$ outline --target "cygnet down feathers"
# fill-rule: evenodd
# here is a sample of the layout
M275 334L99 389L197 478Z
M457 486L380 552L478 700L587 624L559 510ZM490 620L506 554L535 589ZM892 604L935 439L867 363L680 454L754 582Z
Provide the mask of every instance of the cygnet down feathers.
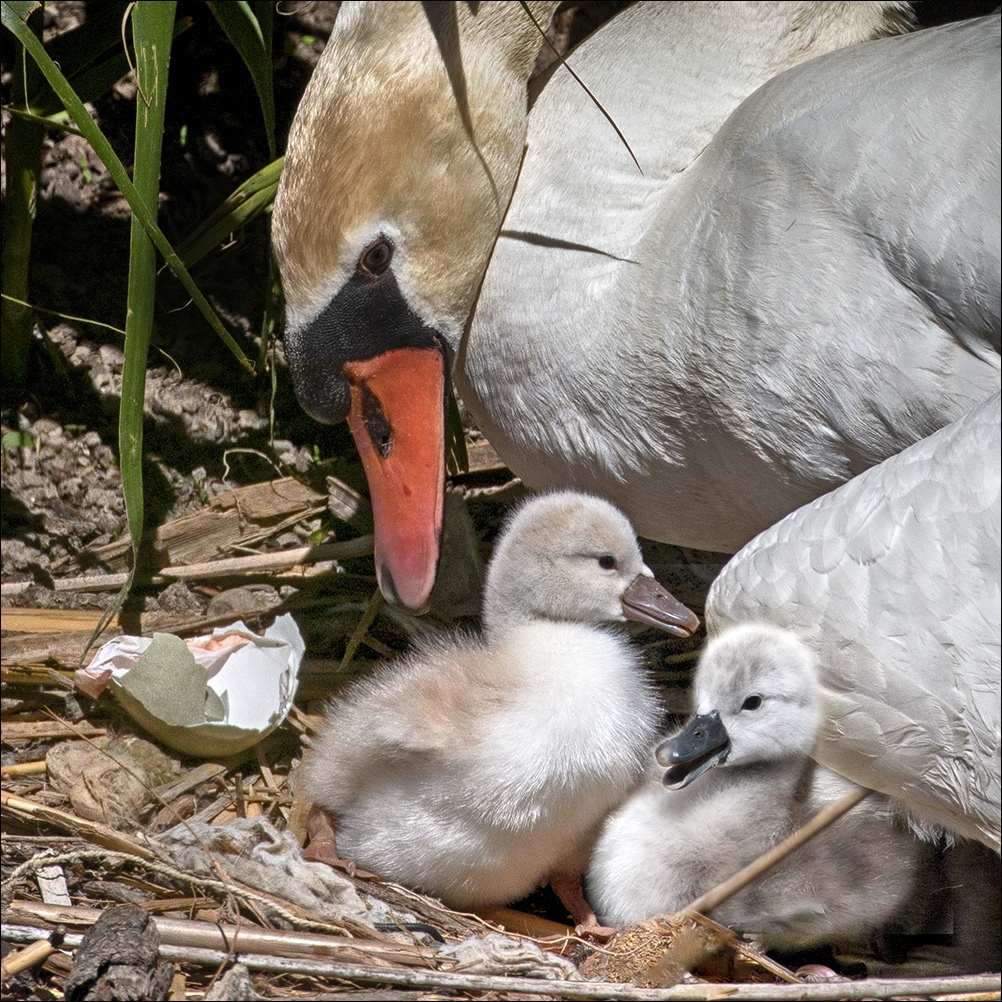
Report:
M455 908L487 907L512 902L553 877L556 890L577 880L577 901L564 899L579 925L594 925L594 916L580 897L580 875L602 818L628 794L641 776L657 724L659 705L626 638L597 624L633 617L684 637L699 621L657 584L645 566L629 520L607 502L571 491L532 498L517 511L496 547L485 586L483 639L466 636L436 639L357 686L329 708L328 725L307 767L308 792L334 823L338 853L385 878L425 891Z
M606 822L587 876L588 895L602 919L620 927L653 915L677 912L777 844L854 786L809 758L818 726L815 657L795 635L772 626L745 624L724 632L707 646L696 675L697 714L684 730L658 747L656 757L663 768L652 767L643 786ZM856 938L889 921L904 904L915 883L921 845L905 826L896 824L883 798L870 797L713 912L716 920L756 936L769 946L794 949L824 940Z

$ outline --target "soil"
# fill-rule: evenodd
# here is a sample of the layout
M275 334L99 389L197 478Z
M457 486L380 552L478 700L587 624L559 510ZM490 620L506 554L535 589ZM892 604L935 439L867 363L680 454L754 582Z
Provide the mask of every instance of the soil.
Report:
M121 327L125 308L129 223L127 207L89 145L78 136L53 132L46 138L32 253L31 302L41 307L27 395L19 400L4 399L3 432L22 431L23 447L5 449L2 526L3 582L32 581L39 586L10 600L30 604L93 604L93 598L45 596L51 577L78 572L81 552L119 536L126 527L117 457L117 419L123 359L123 336L111 328ZM269 376L247 377L204 322L172 275L161 275L147 382L144 438L147 527L197 508L209 496L229 486L275 476L275 464L303 472L318 449L323 455L344 451L345 432L313 424L296 407L284 365L277 365L276 433L270 436L271 389ZM238 184L269 161L257 102L231 99L247 87L246 70L203 4L179 5L197 23L178 38L172 55L162 181L161 224L172 241L182 239ZM268 279L268 218L260 217L230 246L196 266L195 277L250 357L257 357L261 340L257 335ZM333 19L332 5L306 5L279 20L276 96L281 141ZM125 79L94 106L95 116L119 152L129 150L135 88ZM85 18L95 5L69 1L48 6L45 40ZM83 316L94 323L65 319Z

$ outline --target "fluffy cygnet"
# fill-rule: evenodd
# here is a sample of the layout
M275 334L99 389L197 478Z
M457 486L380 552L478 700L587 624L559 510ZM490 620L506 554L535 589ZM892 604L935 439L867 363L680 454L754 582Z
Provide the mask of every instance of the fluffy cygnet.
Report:
M496 548L485 586L483 639L465 636L436 639L360 684L330 707L327 726L307 769L308 793L332 820L339 854L384 877L437 896L449 905L461 909L510 903L554 876L555 890L577 879L577 902L565 899L579 924L594 924L594 916L580 898L580 875L602 818L626 796L641 776L657 724L658 702L627 639L597 624L633 617L683 636L698 625L697 618L656 583L643 561L629 520L605 501L568 491L533 498L516 512Z
M814 655L794 634L769 626L748 623L726 631L708 645L695 676L697 714L685 729L656 748L657 767L652 767L643 786L605 823L588 872L588 893L601 919L620 927L650 916L679 911L805 824L813 816L854 787L846 779L816 764L810 756L819 722ZM885 801L873 795L713 912L715 920L754 935L769 946L793 949L825 940L855 938L889 921L901 907L914 887L921 846L905 827L897 825Z

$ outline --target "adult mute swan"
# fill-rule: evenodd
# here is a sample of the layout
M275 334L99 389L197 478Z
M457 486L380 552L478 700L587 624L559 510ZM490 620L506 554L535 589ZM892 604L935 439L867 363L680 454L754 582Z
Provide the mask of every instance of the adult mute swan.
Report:
M821 723L814 758L845 777L903 801L918 819L937 824L999 852L1002 799L1000 792L1002 592L1000 566L1002 463L1000 459L1000 398L998 394L961 419L783 519L739 551L711 587L706 605L710 635L742 621L766 621L795 631L817 654Z
M330 708L327 729L314 750L307 772L307 789L315 803L331 815L338 852L383 876L438 896L450 906L464 909L510 903L549 879L581 926L596 924L580 893L580 876L602 817L625 797L641 776L659 721L659 704L628 641L599 624L631 617L684 636L699 624L695 616L657 585L643 561L629 521L606 501L572 492L559 492L531 499L515 513L496 548L485 583L483 640L466 637L429 640L419 651L359 685Z
M850 790L854 785L810 759L820 718L817 702L815 656L796 636L777 627L748 623L723 631L704 650L695 678L696 715L685 729L660 745L646 781L605 823L588 870L588 895L603 920L621 927L654 915L674 914L757 858ZM915 887L921 845L905 825L897 824L884 798L871 797L713 912L714 919L754 935L769 946L795 950L822 941L860 938L894 918Z
M995 17L852 45L898 29L908 5L894 3L637 3L576 48L570 60L623 131L644 173L577 83L558 67L526 120L524 89L539 38L518 4L345 4L294 122L272 226L288 304L286 349L300 401L320 421L349 420L369 477L377 529L377 570L384 593L408 607L421 608L433 583L441 513L443 414L447 358L455 354L455 384L500 455L531 487L574 486L612 499L649 538L732 552L778 518L960 416L999 388L999 18ZM528 5L546 22L555 4Z

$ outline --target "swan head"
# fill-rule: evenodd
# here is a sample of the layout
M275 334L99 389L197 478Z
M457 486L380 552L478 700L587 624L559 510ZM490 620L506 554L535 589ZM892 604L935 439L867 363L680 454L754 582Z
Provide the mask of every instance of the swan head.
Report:
M526 128L526 82L541 39L519 4L421 4L345 3L294 120L273 213L273 241L287 304L285 349L300 405L319 422L348 420L370 482L376 532L376 568L384 595L407 608L422 609L434 582L441 528L444 478L444 420L452 352L457 349L515 184ZM557 4L529 4L544 27Z
M781 761L811 754L820 720L817 699L817 672L815 656L803 642L789 631L763 624L741 624L712 639L701 658L695 679L696 713L685 729L656 748L656 761L667 768L663 781L669 789L683 788L708 769L718 765L737 766Z
M532 498L515 511L495 549L485 582L483 621L488 640L496 639L519 625L539 620L565 622L596 623L631 619L653 625L677 636L686 636L699 626L698 618L655 581L652 573L644 563L632 526L619 510L600 498L565 490Z

